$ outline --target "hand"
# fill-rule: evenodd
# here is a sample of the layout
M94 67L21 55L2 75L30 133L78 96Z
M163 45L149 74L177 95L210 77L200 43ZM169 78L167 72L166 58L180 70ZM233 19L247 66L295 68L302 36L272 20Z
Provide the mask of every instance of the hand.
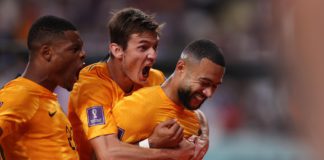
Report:
M172 119L171 120L167 120L163 122L156 126L153 132L149 138L149 143L151 148L170 148L177 147L178 145L182 140L184 135L183 134L183 128L178 124L176 120Z
M176 160L190 160L194 158L195 150L195 144L185 139L184 139L178 144L180 145L176 148L175 149L176 153L174 155Z
M192 136L187 140L195 144L195 153L193 159L194 160L202 160L206 153L207 153L209 146L209 139L208 137L200 136L196 136L194 135Z

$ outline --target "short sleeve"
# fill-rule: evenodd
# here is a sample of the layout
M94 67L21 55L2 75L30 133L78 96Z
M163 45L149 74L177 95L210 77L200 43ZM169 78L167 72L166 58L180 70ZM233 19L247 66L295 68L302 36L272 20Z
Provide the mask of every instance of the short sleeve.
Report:
M163 73L160 71L155 69L151 69L150 71L150 75L148 81L148 85L145 86L151 86L160 85L165 81L165 77Z
M70 95L69 108L73 108L73 110L80 120L81 120L83 129L88 139L91 139L103 135L117 133L117 129L115 121L111 113L112 104L115 94L114 96L113 87L108 84L98 81L99 82L84 83L78 86L78 89L74 90Z

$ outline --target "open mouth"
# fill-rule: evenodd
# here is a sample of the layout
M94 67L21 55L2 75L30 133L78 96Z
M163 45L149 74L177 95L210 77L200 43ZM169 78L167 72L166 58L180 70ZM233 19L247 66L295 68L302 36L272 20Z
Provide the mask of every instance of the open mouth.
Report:
M196 93L194 97L198 100L201 101L204 101L206 98L207 97L201 94L197 93L197 95Z
M193 109L198 109L206 99L206 96L205 96L201 94L197 93L193 95L191 101L192 110Z
M148 66L145 66L142 71L142 74L144 78L148 78L150 69L152 67Z

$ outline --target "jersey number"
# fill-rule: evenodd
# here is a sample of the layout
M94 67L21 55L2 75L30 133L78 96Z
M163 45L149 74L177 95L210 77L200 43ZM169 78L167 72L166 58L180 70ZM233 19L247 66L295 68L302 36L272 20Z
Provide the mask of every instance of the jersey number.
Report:
M66 126L66 131L69 143L69 144L73 151L74 149L75 151L76 147L75 142L73 140L73 136L72 127L70 127Z

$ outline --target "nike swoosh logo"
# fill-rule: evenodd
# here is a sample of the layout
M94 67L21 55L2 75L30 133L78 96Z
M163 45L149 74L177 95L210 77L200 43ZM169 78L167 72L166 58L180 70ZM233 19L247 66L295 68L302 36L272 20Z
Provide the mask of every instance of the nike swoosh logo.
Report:
M56 114L57 111L56 111L52 113L50 112L48 112L49 116L52 117Z

